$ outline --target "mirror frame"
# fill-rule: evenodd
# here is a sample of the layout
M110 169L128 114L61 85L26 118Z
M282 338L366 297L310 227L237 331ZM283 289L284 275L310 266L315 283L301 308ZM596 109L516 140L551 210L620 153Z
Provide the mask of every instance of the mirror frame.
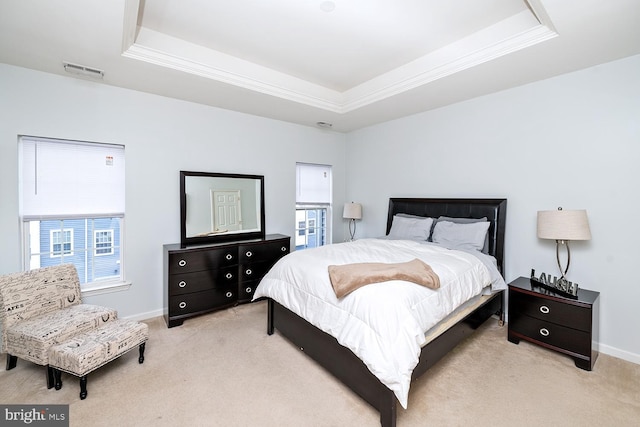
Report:
M180 171L180 214L181 244L182 246L244 240L256 239L265 237L265 212L264 189L264 176L260 175L254 175L223 173ZM238 178L255 180L259 183L258 188L260 198L258 215L260 228L258 231L242 232L242 231L203 236L187 236L186 230L187 210L195 208L187 206L186 187L185 185L187 177L221 178L230 179Z

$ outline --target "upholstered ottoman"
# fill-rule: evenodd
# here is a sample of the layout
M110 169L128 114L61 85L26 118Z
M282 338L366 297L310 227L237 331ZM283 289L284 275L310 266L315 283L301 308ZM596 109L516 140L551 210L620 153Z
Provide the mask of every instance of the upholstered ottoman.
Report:
M79 334L65 342L51 347L49 351L49 365L53 370L55 378L55 387L58 391L62 386L61 371L80 377L80 398L85 399L87 395L87 375L91 372L122 355L137 346L139 347L139 363L143 363L145 345L148 338L148 326L143 323L120 319L115 319L94 330Z

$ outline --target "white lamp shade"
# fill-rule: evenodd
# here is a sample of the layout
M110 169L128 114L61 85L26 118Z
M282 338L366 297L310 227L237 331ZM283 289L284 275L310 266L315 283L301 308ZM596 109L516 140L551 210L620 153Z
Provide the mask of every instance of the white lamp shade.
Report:
M350 219L361 219L362 217L362 205L358 203L345 203L343 213L343 218Z
M537 234L539 238L547 239L573 241L574 240L591 240L591 235L586 210L567 210L557 209L559 210L542 211L538 211L537 216Z

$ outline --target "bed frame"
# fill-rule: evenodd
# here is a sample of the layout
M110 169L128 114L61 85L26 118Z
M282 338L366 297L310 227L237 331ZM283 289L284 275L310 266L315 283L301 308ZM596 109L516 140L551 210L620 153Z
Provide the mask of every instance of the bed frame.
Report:
M396 406L397 400L393 392L379 381L352 351L338 343L335 338L319 329L272 299L268 299L268 319L267 332L271 336L276 328L284 336L380 412L381 427L396 427ZM499 271L504 274L504 240L506 220L506 199L439 199L417 198L390 198L386 233L390 231L393 215L402 213L436 218L442 216L472 218L487 218L491 223L488 231L489 237L489 253L497 259ZM412 380L418 378L486 320L494 314L499 315L502 324L504 318L503 301L505 292L501 291L494 294L466 317L454 325L423 347L418 364L413 372Z

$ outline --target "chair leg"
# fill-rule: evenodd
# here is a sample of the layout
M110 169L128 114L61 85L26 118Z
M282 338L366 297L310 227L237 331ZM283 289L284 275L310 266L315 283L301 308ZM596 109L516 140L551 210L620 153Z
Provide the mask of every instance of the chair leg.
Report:
M55 384L54 381L54 369L50 365L46 365L47 373L46 371L47 379L47 389L49 389L53 388Z
M139 362L141 365L144 361L144 354L146 343L147 342L144 342L139 345Z
M58 369L53 368L53 373L55 377L55 388L56 390L60 390L62 388L61 371Z
M84 400L87 396L87 376L85 375L80 378L80 393L79 395L81 400Z
M10 370L16 367L17 365L17 356L12 355L7 353L6 370Z

